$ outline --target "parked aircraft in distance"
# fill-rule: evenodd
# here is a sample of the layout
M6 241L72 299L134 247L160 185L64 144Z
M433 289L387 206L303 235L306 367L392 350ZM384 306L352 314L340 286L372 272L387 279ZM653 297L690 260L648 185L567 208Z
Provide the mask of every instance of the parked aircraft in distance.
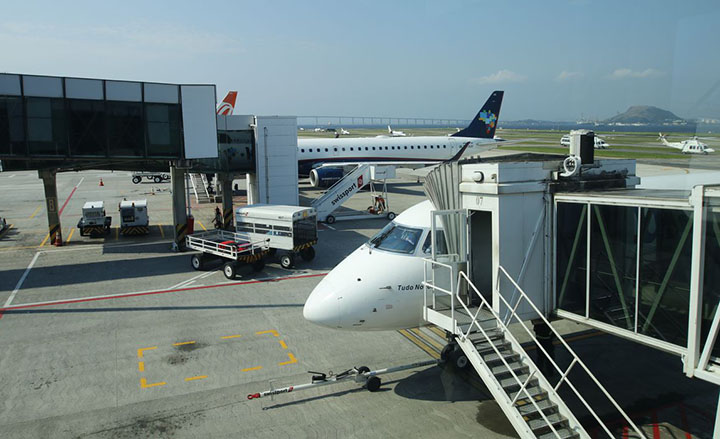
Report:
M388 135L391 137L405 137L408 135L402 131L396 131L392 129L390 125L388 125Z
M672 148L679 149L682 153L687 154L706 154L715 152L715 149L710 148L704 143L700 142L697 137L693 137L692 139L680 141L681 142L668 142L665 136L661 133L659 133L659 139L664 145Z
M329 185L343 176L347 167L356 166L363 163L418 168L469 155L474 155L493 148L497 143L493 138L498 120L504 92L495 90L490 96L481 109L466 128L450 136L385 137L363 138L338 138L332 139L302 138L298 139L299 175L310 176L311 184L316 187Z
M228 116L232 115L234 108L236 100L237 95L237 91L229 91L223 100L217 107L217 115L224 115Z
M424 267L423 258L428 258L432 253L431 212L435 209L430 201L423 201L400 214L372 238L339 263L313 290L304 305L303 314L306 319L317 324L338 329L365 331L376 330L394 330L425 325L422 314ZM444 248L444 238L441 230L436 229L436 241Z
M349 135L350 133L349 131L344 129L345 128L340 128L339 133L341 135Z

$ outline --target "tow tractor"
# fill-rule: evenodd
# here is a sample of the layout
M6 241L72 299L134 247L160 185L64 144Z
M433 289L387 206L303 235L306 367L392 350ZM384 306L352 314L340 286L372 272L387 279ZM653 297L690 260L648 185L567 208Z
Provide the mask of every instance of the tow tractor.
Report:
M99 236L110 233L110 229L112 217L106 215L103 201L93 201L85 203L82 209L82 216L77 225L81 236L99 237Z
M291 392L305 389L333 384L348 380L352 380L361 385L371 392L378 391L382 383L379 375L438 364L437 360L428 360L426 361L413 363L405 365L381 369L372 371L366 366L359 367L354 367L338 374L334 374L331 370L328 374L309 371L312 375L310 383L284 387L246 395L248 400L257 399Z
M124 200L119 203L119 209L121 221L120 233L124 235L141 235L149 233L149 218L147 210L147 200L136 200L134 201Z
M166 173L142 172L132 172L132 181L134 184L138 184L145 178L156 183L160 183L170 179L170 176Z
M317 211L313 208L284 205L275 205L257 204L242 207L236 209L236 232L246 234L254 241L267 240L270 248L270 253L278 258L281 266L287 269L293 267L298 256L307 261L311 261L315 256L314 246L318 241L317 225Z
M224 264L223 272L227 279L234 279L237 273L237 268L242 264L249 264L255 272L263 269L265 264L264 257L269 251L268 239L252 240L247 234L230 232L223 230L212 230L186 236L186 246L201 253L191 255L191 265L196 270L203 270L209 262L215 259L230 259Z

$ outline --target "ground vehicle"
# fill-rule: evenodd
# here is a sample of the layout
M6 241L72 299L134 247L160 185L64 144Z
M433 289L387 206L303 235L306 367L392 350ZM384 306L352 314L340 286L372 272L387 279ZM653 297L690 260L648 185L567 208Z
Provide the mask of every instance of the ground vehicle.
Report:
M120 231L123 235L132 235L149 234L149 218L147 210L147 201L144 199L134 201L124 200L119 203L119 209L121 222Z
M236 232L247 234L253 241L267 239L272 253L278 255L280 264L284 268L290 268L294 266L297 255L306 261L312 260L316 254L313 246L317 241L317 214L314 208L294 206L256 204L236 209ZM282 250L278 254L277 250Z
M82 216L79 221L77 226L80 231L80 236L86 236L97 237L104 234L109 234L111 225L112 217L106 215L103 201L92 201L85 203L82 209Z
M563 135L560 141L560 143L562 146L569 147L570 145L570 136L569 134L567 135Z
M196 270L201 270L214 258L222 258L231 260L224 264L223 273L229 279L234 279L238 266L242 263L251 264L254 271L260 271L264 266L264 256L269 252L268 239L251 241L247 234L237 233L221 230L213 230L186 236L186 246L203 253L191 255L191 265Z
M166 173L144 172L132 172L132 182L135 184L139 184L144 177L148 180L154 181L156 183L160 183L170 179L170 176Z

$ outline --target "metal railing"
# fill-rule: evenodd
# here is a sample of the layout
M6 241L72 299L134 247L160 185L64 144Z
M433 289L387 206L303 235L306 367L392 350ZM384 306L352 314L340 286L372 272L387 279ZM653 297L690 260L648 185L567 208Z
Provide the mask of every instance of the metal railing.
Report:
M456 286L452 292L434 285L434 276L431 284L424 281L426 295L428 287L433 290L433 296L436 290L454 296L450 303L453 309L456 295L457 301L464 309L467 314L472 317L472 321L465 332L459 331L459 336L465 341L475 326L481 332L517 383L521 387L511 404L515 403L521 391L525 393L535 408L558 438L559 434L527 392L527 385L538 368L528 356L527 361L532 363L533 372L526 380L521 381L511 368L480 324L477 318L483 308L492 314L502 332L514 340L508 328L512 318L516 320L525 331L537 348L546 358L552 366L560 375L560 379L556 385L546 390L553 393L558 399L557 392L563 383L573 392L609 437L613 437L612 432L568 378L571 370L577 365L583 370L639 437L646 438L644 434L622 409L577 355L553 327L523 290L507 272L502 266L498 266L497 286L499 287L501 274L510 281L519 294L515 303L511 305L501 294L497 295L509 311L510 319L502 319L477 289L464 272L459 271ZM572 359L568 367L563 370L537 339L516 311L523 302L527 303L550 329L570 355ZM481 301L480 305L474 315L459 295L461 281L466 282L474 291ZM450 266L434 261L425 259L426 262L444 267L451 268ZM424 268L427 280L427 263ZM427 296L424 303L427 307Z
M255 241L251 241L248 235L221 230L212 230L186 236L186 244L189 248L203 252L231 259L237 259L239 255L250 254L266 250L270 247L267 239Z

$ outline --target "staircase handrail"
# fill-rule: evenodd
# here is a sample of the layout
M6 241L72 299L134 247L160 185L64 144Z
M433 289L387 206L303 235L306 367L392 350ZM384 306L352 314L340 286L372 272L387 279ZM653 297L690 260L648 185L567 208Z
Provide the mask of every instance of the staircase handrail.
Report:
M328 195L331 194L335 188L337 186L347 178L348 176L364 166L370 166L366 164L357 164L353 170L344 175L338 180L329 187L321 196L314 200L311 204L316 205L320 203L332 195Z
M196 188L196 185L194 177L192 173L189 174L189 178L196 200L196 201L198 204L200 203L198 195Z
M210 199L210 194L208 190L208 182L206 177L204 173L200 173L201 181L203 189L204 192L207 197L207 199Z
M498 265L498 273L502 273L513 285L520 294L515 305L511 306L504 298L501 294L497 295L508 308L512 310L511 314L520 324L525 330L529 336L554 367L560 373L561 378L554 388L556 392L564 381L570 389L571 389L607 434L611 437L613 436L608 427L599 417L568 378L569 372L575 364L579 364L580 366L632 428L641 438L647 438L644 434L622 409L614 399L591 372L585 364L566 342L555 328L549 322L523 290L507 272L502 265ZM564 372L542 346L530 330L516 313L517 308L523 299L528 303L539 317L550 329L556 337L573 358L569 365ZM459 272L459 276L463 276L469 284L482 300L484 300L475 287L464 272ZM498 320L500 316L491 311ZM497 281L499 286L500 277L498 274ZM502 323L499 319L497 322Z

